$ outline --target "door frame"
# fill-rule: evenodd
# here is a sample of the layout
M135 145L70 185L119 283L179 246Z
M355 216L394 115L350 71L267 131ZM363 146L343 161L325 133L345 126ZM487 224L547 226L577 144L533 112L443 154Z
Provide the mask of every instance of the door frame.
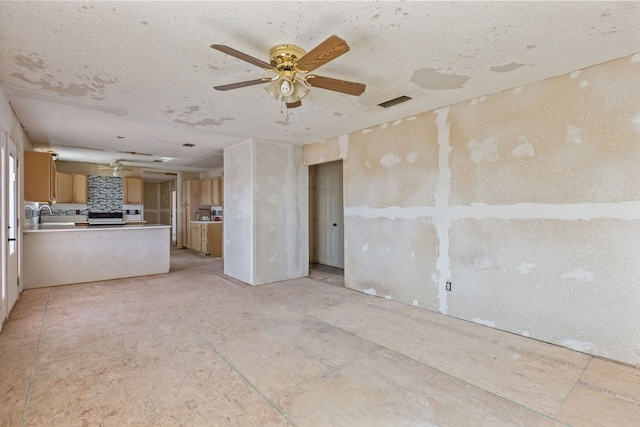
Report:
M0 268L1 284L2 288L0 297L1 313L0 323L4 323L7 319L21 292L20 282L21 244L22 243L20 218L21 202L21 172L20 159L21 151L18 145L7 132L0 128L0 180L1 184L0 197L0 212L2 212L0 223L1 257Z
M343 160L334 161L315 165L309 167L309 262L318 262L318 251L317 251L319 226L317 218L318 212L318 202L317 198L318 194L317 182L318 176L329 174L338 173L338 182L341 206L340 209L342 213L339 216L339 236L338 259L338 268L344 269L344 224L344 183Z
M0 215L0 240L2 243L0 246L0 279L1 283L0 294L0 330L1 332L5 321L8 317L9 311L8 302L9 298L8 293L8 282L7 243L8 235L7 231L8 223L8 209L7 202L8 198L7 191L8 172L7 168L8 162L8 152L6 132L0 128L0 211L3 215Z

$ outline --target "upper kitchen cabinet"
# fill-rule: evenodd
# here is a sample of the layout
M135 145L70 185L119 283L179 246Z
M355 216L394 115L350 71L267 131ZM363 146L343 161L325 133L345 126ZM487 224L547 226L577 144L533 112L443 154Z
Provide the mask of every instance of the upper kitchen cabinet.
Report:
M55 190L55 165L52 157L50 153L44 152L26 151L24 154L24 199L31 202L42 202L46 203L55 201L56 197Z
M142 178L130 177L124 177L124 204L143 204L143 182Z
M200 180L201 198L201 205L210 205L214 204L212 196L212 192L213 182L216 178L209 178Z
M73 174L73 203L87 204L87 176L80 174Z
M201 190L201 205L222 205L222 200L221 193L222 177L214 177L200 180Z
M56 203L66 203L87 204L87 179L86 175L78 174L72 174L57 172L56 175Z
M183 206L188 205L197 208L201 205L201 189L200 180L190 180L182 182L182 198L181 205Z
M219 205L224 206L224 178L225 177L221 176L219 178Z

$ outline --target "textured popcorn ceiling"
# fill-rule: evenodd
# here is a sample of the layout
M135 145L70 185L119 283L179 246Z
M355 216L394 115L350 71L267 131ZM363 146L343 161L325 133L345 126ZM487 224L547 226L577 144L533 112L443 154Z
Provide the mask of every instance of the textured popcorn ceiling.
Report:
M530 83L640 52L640 3L632 2L262 2L0 2L0 84L34 145L54 147L61 160L103 162L118 159L142 160L149 163L130 163L164 169L201 171L223 165L219 150L250 137L299 144L305 144ZM267 62L270 47L283 43L297 44L308 51L333 33L346 40L352 51L315 71L320 75L365 83L368 89L358 98L314 88L300 109L291 110L288 122L278 103L258 85L227 92L213 91L213 86L271 76L259 68L209 48L212 43L224 44ZM376 105L402 95L415 99L385 110ZM182 147L184 143L196 144L191 148Z

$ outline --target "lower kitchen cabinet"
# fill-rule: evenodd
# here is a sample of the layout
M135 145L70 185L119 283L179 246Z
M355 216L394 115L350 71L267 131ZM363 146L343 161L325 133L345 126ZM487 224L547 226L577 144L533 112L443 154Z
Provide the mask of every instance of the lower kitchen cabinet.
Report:
M191 222L190 229L190 248L198 251L202 252L202 228L200 223L195 222Z
M208 253L213 257L223 257L223 226L222 222L215 222L206 225L207 229L207 233Z
M189 228L190 248L211 256L214 257L223 257L223 224L220 222L204 222L192 221Z

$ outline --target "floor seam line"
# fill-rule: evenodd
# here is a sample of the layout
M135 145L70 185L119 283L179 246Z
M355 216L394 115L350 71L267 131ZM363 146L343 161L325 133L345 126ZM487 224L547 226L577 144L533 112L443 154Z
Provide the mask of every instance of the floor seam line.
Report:
M594 358L592 355L590 358L574 382L574 383L569 391L561 403L558 407L558 408L554 415L554 419L557 419L556 418L569 397L573 392L578 383L590 365Z
M187 326L198 338L205 346L209 348L241 378L247 384L263 399L281 415L285 418L285 420L293 426L296 427L297 425L283 410L270 399L259 389L233 364L220 352L216 348L213 344L209 343L198 330L182 318L179 313L166 303L165 299L161 298L165 304L183 324Z
M401 355L419 364L434 370L440 373L463 382L463 383L467 384L475 389L489 394L503 401L507 402L527 411L531 412L538 415L565 425L568 425L558 420L554 417L558 414L550 415L542 413L521 403L516 402L489 390L485 389L478 385L464 379L421 361L398 350L393 349L356 333L347 330L330 323L329 324L342 330L348 333L350 333L380 346L380 348L375 350L385 349ZM583 376L581 372L580 377Z
M41 324L35 351L33 359L33 362L29 384L25 398L25 403L23 408L23 412L20 423L20 427L24 427L26 422L26 417L30 401L36 374L38 360L39 356L40 344L44 330L44 326L47 312L50 295L50 289L49 291L43 312Z
M334 372L343 367L359 359L384 349L384 347L380 346L379 347L366 352L347 361L330 368L325 371L296 383L289 386L283 389L278 391L278 394L283 393L297 386L305 383L320 377L323 375L328 374Z

